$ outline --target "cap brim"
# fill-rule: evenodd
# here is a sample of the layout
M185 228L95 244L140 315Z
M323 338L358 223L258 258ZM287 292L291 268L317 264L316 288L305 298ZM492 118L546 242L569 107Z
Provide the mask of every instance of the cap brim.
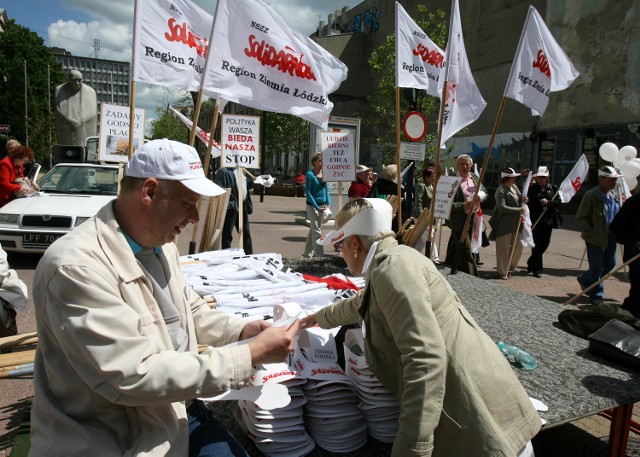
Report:
M384 199L376 198L366 199L372 206L372 208L365 209L351 218L344 226L339 229L334 230L317 240L317 244L322 245L329 245L334 244L352 235L372 236L382 231L391 229L392 225L392 206Z
M221 195L225 193L225 189L217 185L209 179L203 177L201 178L189 179L180 181L183 185L192 191L200 195L205 196L212 197Z

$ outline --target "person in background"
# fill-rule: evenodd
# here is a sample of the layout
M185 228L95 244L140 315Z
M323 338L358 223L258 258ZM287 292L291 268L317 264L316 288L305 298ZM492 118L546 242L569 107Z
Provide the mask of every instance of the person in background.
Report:
M430 211L432 201L434 192L433 184L435 181L435 168L432 166L428 166L423 169L422 174L422 181L417 183L415 187L414 198L414 208L412 216L416 219L419 218L423 211ZM431 257L432 261L439 263L439 258L437 248L434 242L432 243L432 252ZM423 245L422 241L415 246L418 251L422 251ZM428 227L422 237L426 245L426 236L428 229ZM425 255L429 256L429 252L425 252ZM433 235L430 239L433 241Z
M6 150L4 151L0 151L0 160L5 158L11 150L12 150L20 146L21 146L21 144L18 140L14 139L9 139L6 143Z
M24 181L24 165L34 160L34 154L32 150L25 146L19 146L10 150L5 158L0 161L0 207L4 206L11 200L18 197L28 196L36 192L36 189L32 188L25 182L15 182L19 179Z
M462 238L466 218L470 211L476 213L480 208L480 203L486 199L487 195L482 184L478 193L478 198L475 202L471 201L478 185L478 178L472 173L473 161L469 155L463 154L456 158L456 175L461 177L461 181L455 194L450 217L447 223L451 230L451 234L448 242L445 263L452 266L458 258L457 270L477 276L476 262L471 250L471 234L478 231L481 233L481 226L477 231L474 224L483 222L472 216L467 233ZM459 242L463 238L463 243Z
M233 233L234 227L239 234L239 185L240 179L239 174L243 172L241 168L232 168L222 167L216 172L215 183L224 188L229 188L231 192L222 231L222 240L221 245L223 249L230 248L233 240ZM245 253L249 255L253 254L252 241L249 222L249 215L253 213L253 208L250 191L253 187L253 180L248 179L246 175L242 178L243 186L242 192L243 198L243 249Z
M616 238L608 228L620 209L620 205L613 190L616 185L617 179L624 176L612 166L604 166L598 172L598 185L584 194L576 213L575 219L581 231L581 237L585 242L589 269L577 278L580 287L584 289L597 282L614 268L615 264ZM604 296L604 286L601 282L599 285L590 290L588 294L592 304L601 304Z
M624 245L623 261L627 262L640 253L640 194L636 194L625 201L619 211L610 224L609 229L616 238L617 242ZM629 264L629 278L630 286L629 293L622 303L621 308L631 312L635 317L640 318L640 259L637 259Z
M136 151L126 165L118 197L103 207L95 216L52 244L45 252L36 269L33 290L38 338L35 360L30 449L30 456L200 456L249 456L200 399L249 385L254 364L283 362L300 324L295 322L290 329L273 327L263 320L249 322L211 307L188 286L180 268L177 246L172 242L187 225L199 221L198 198L219 195L225 191L206 178L196 149L172 140L151 140ZM230 343L253 337L247 344L226 346ZM208 346L201 354L198 345Z
M557 186L549 182L549 172L547 166L543 166L538 169L537 173L533 175L535 182L531 183L528 192L528 204L530 212L530 216L532 224L536 224L533 230L533 238L535 245L532 249L531 254L527 261L527 269L528 273L532 273L535 277L540 278L543 270L543 255L549 246L550 242L551 234L558 217L557 213L561 203L557 193L558 189Z
M510 276L509 271L517 266L522 253L523 246L519 238L519 228L523 228L520 222L524 211L522 204L528 201L527 197L523 197L516 184L521 174L508 167L501 171L502 184L497 188L495 195L496 204L489 223L492 229L490 239L495 240L496 252L496 268L501 279L507 280Z
M399 457L420 455L446 457L479 456L530 456L534 454L529 440L540 430L541 420L509 363L492 340L478 325L462 304L457 294L431 261L413 248L398 244L391 229L392 209L387 201L375 198L350 200L335 217L335 229L319 241L324 244L331 244L340 252L352 275L364 275L366 285L354 297L334 303L303 319L302 327L307 328L317 325L326 329L354 323L362 324L365 338L364 354L373 372L400 404L399 429L392 448L392 456Z
M17 334L16 311L27 312L28 290L27 286L23 281L19 279L17 272L9 266L7 254L0 245L0 337L12 336Z
M364 165L357 165L356 170L356 181L352 181L352 182L348 190L348 198L363 198L368 196L371 190L372 184L370 178L372 171L368 166Z
M306 197L306 215L310 225L306 241L303 257L307 258L324 256L323 247L315 242L321 237L321 226L325 218L325 211L330 211L330 196L327 183L323 180L322 169L322 156L321 152L317 152L312 155L311 160L312 168L307 171L305 179Z

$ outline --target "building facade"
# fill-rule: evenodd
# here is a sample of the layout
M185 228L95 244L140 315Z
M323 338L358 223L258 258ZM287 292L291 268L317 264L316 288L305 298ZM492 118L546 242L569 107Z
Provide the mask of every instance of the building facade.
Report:
M578 78L568 89L551 94L548 108L542 117L532 116L529 108L507 98L492 153L487 179L489 185L497 185L500 168L507 167L536 169L542 164L550 167L553 182L559 183L581 155L585 154L591 166L590 181L595 183L595 170L602 164L597 150L602 143L610 141L621 147L628 145L640 147L640 31L640 0L601 0L597 1L557 0L492 0L484 2L460 0L461 19L466 50L474 77L487 106L480 118L468 127L464 135L450 140L448 146L455 145L448 158L464 153L470 154L478 164L483 162L529 5L535 7L580 74ZM339 10L320 23L312 38L346 64L349 69L348 78L330 98L335 104L332 115L349 116L365 111L366 97L377 88L369 68L368 57L395 29L395 2L391 0L366 0L353 8ZM379 165L383 158L376 156L375 138L363 126L360 161ZM449 18L450 0L434 0L425 5L432 10L442 9ZM402 5L413 18L417 17L418 0L403 0ZM436 129L436 119L432 117L428 125Z

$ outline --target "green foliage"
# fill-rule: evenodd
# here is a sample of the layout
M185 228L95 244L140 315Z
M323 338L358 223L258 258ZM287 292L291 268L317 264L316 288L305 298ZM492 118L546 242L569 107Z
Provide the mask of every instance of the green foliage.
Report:
M395 32L387 37L385 42L373 51L369 59L369 63L371 70L378 82L377 90L367 98L367 106L368 112L364 117L364 122L373 128L379 146L388 148L386 162L395 162L396 122L395 102L396 98L395 63ZM444 11L440 10L433 12L428 10L426 6L418 4L419 17L413 19L431 39L444 50L447 37L447 22ZM428 119L436 119L439 109L439 98L430 96L423 90L415 90L415 109L423 114ZM427 145L426 157L431 159L435 154L435 122L429 125L429 132L422 141ZM413 95L413 90L400 88L400 106L401 120L411 108L411 99L403 94ZM403 132L401 139L406 142Z
M295 156L299 156L309 149L309 122L292 115L262 111L263 122L265 122L265 134L266 156L269 158L283 154L291 154Z
M189 137L189 129L176 117L172 113L169 109L170 103L176 109L184 114L191 119L192 117L192 109L193 103L190 95L186 92L181 91L182 95L177 94L175 89L167 88L163 97L161 105L156 107L155 110L157 117L151 124L151 139L159 139L166 138L184 143L188 143ZM188 114L182 107L186 106L190 108ZM175 99L179 95L178 100Z
M49 132L55 144L55 107L54 92L56 86L65 82L66 78L50 50L39 36L25 27L16 24L14 20L10 20L3 26L4 32L0 33L0 123L12 126L9 137L18 139L25 146L27 142L27 129L25 125L25 60L26 62L27 84L28 144L34 150L36 161L42 163L50 150ZM50 84L48 84L48 67L50 71ZM0 147L4 150L4 142Z

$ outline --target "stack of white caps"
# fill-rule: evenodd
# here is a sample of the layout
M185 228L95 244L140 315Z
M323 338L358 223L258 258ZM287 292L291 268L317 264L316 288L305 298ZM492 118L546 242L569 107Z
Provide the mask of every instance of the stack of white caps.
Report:
M371 436L377 440L386 443L393 443L398 430L399 405L397 401L372 372L364 356L364 343L362 331L358 329L349 329L345 334L344 346L346 374L353 383L356 392L360 400L360 407L365 419Z
M355 451L367 443L367 427L363 417L356 405L357 397L346 374L335 362L337 356L333 335L317 328L301 331L296 341L295 361L293 365L307 381L303 388L307 402L304 407L304 419L307 429L320 447L330 452L345 453ZM301 343L309 344L302 348ZM326 344L318 344L322 340Z
M253 440L256 446L265 456L303 456L311 452L315 447L315 443L305 428L303 420L303 406L306 402L301 386L306 380L284 362L279 364L266 364L254 372L251 379L253 385L257 386L272 383L279 383L287 387L291 402L285 407L268 410L262 409L253 402L242 400L238 402L238 406L234 411L235 418L246 435Z

